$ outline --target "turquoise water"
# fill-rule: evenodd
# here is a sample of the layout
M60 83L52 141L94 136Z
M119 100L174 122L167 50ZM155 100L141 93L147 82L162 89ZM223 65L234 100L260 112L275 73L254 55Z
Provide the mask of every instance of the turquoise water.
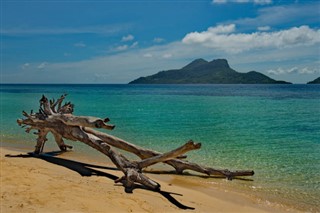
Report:
M240 191L247 191L256 195L264 202L274 202L284 205L288 205L304 211L320 211L320 85L1 85L1 140L14 146L29 146L31 151L35 144L35 135L27 134L16 123L16 119L22 117L21 111L38 110L39 100L43 94L50 98L57 98L64 93L68 93L67 100L75 104L75 115L88 115L105 118L109 117L116 128L110 133L131 142L142 146L160 151L166 151L179 146L190 139L202 143L202 149L188 153L188 160L217 168L240 169L252 169L256 172L251 181L243 181L237 180L230 182L213 179L198 179L201 181L225 184ZM86 145L78 144L77 151L87 152Z

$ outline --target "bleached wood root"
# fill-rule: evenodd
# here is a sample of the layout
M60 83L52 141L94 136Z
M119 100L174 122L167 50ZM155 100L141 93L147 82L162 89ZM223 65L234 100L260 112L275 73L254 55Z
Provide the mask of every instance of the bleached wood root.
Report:
M237 171L221 170L203 166L183 160L185 152L201 148L201 144L190 141L174 150L164 153L159 152L143 148L121 139L102 132L97 131L91 128L100 128L112 130L115 126L107 124L108 118L103 119L89 116L78 116L72 115L74 105L69 102L61 104L67 95L62 95L57 101L53 100L49 101L45 96L41 97L39 112L33 114L33 111L29 114L23 111L24 119L18 119L17 123L23 127L25 127L28 134L32 129L37 130L36 134L38 135L34 153L42 153L44 145L47 140L47 134L52 133L57 144L62 152L72 148L72 146L66 145L63 139L82 142L104 154L125 174L115 182L120 182L125 186L126 192L131 192L136 183L143 185L148 188L154 190L160 190L159 184L142 173L143 169L149 166L162 162L166 163L174 167L177 173L182 174L184 170L191 170L209 175L222 176L231 179L236 176L251 176L255 173L251 170ZM141 161L130 161L123 155L113 150L111 147L115 147L132 153L140 157Z

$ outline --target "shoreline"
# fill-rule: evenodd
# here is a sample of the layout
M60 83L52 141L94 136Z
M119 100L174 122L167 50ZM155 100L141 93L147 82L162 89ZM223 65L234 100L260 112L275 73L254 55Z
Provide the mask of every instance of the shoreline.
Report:
M27 156L25 150L16 148L4 147L1 146L1 176L1 212L17 212L21 211L36 212L182 212L181 206L185 206L195 208L195 210L187 210L191 212L241 212L298 212L295 210L278 208L261 204L259 201L239 193L206 185L192 178L186 178L182 176L174 175L160 175L148 173L146 174L161 184L161 190L171 193L160 193L142 189L135 189L132 194L125 193L122 185L114 184L112 178L121 176L123 172L107 169L114 166L108 163L104 164L98 163L86 158L66 153L56 156L46 155L42 158ZM8 154L16 157L4 157Z

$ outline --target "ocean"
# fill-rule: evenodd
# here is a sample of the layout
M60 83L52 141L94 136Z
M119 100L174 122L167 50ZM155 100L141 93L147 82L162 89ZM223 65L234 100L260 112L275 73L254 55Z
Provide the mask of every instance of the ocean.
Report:
M227 181L223 179L207 178L198 178L199 181L253 195L263 203L274 205L288 206L298 210L314 212L320 212L320 85L214 85L62 85L17 85L1 84L1 139L2 145L17 147L29 147L31 152L34 148L36 136L32 134L28 134L16 124L16 120L22 117L22 109L27 112L31 110L38 111L40 99L43 93L49 98L59 98L61 94L68 93L66 100L75 104L74 115L87 115L104 118L109 116L111 124L115 124L116 128L108 133L144 147L163 152L176 148L191 139L202 144L202 149L187 153L189 161L216 168L233 170L242 169L254 170L255 174L250 181L239 180ZM67 142L76 146L76 151L85 154L97 152L78 142ZM47 142L49 149L58 149L52 139Z

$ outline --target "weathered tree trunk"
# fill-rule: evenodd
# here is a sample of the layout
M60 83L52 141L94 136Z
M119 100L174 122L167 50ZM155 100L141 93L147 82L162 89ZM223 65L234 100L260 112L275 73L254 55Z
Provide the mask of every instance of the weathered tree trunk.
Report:
M202 144L190 141L178 148L166 153L162 153L140 147L121 139L102 132L97 131L91 128L102 128L112 130L115 126L107 124L108 118L103 119L87 116L76 116L72 115L74 105L69 102L62 105L63 101L67 95L62 95L57 101L49 100L44 96L40 99L40 108L38 113L27 113L23 111L24 119L18 119L17 123L23 127L27 127L25 131L29 133L32 129L37 130L36 135L38 135L37 141L34 152L38 154L42 152L44 145L47 140L47 134L51 131L60 150L64 151L73 147L64 143L63 138L75 141L80 141L99 151L109 157L114 164L125 174L115 182L120 182L125 186L126 192L131 192L135 182L153 190L160 190L160 185L146 176L142 172L143 168L162 162L166 163L174 167L177 173L182 174L184 170L191 170L209 175L222 176L226 177L231 180L234 176L251 176L255 173L251 170L247 171L238 171L220 170L201 166L197 164L182 160L184 153L200 148ZM114 151L111 147L115 147L133 153L142 159L139 161L131 161L121 154Z
M252 170L236 171L230 171L226 169L222 170L205 167L201 166L197 164L182 160L178 159L172 159L164 162L174 167L177 173L182 174L184 170L191 170L209 175L224 176L231 180L234 176L251 176L255 174ZM148 158L162 154L152 150L142 148L138 146L125 141L121 139L102 132L100 132L90 128L84 128L84 132L85 131L98 137L110 145L118 148L135 154L142 159ZM177 156L179 157L183 158L183 156Z

